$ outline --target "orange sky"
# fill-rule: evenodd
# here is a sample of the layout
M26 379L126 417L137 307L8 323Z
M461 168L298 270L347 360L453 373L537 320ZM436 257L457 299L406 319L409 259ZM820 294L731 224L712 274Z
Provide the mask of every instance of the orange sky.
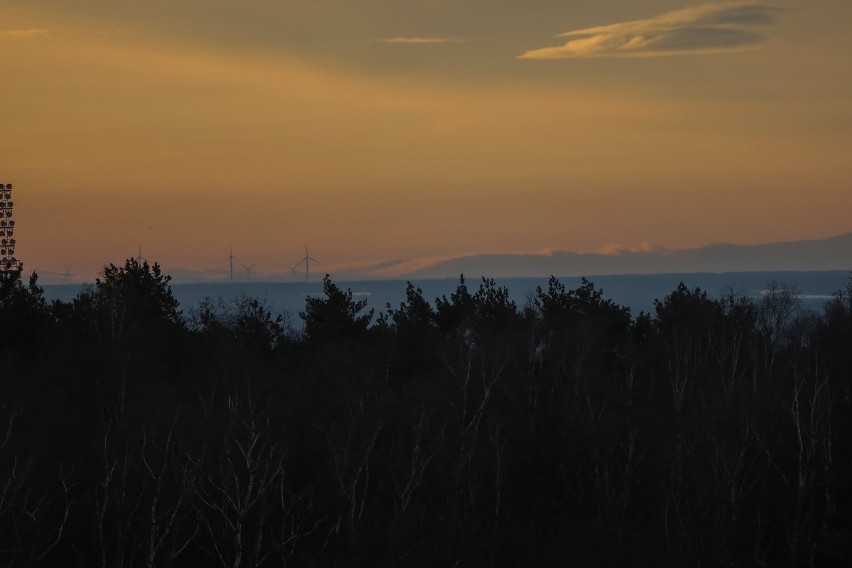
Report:
M28 269L61 273L68 264L78 279L92 279L103 262L119 262L137 251L169 268L226 269L229 244L239 264L254 265L256 274L287 273L307 242L325 271L397 259L412 260L476 253L606 250L614 245L686 247L721 241L747 243L816 238L852 231L852 35L852 4L820 0L806 2L542 1L536 6L466 0L410 4L385 0L124 2L90 0L67 10L39 0L6 2L0 10L0 181L15 183L18 254Z

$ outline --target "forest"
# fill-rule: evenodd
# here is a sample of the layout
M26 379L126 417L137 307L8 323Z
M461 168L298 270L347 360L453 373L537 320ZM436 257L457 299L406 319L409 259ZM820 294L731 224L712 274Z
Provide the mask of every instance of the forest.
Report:
M182 312L159 265L129 259L122 265L107 265L96 282L69 302L46 300L34 272L27 283L18 273L0 275L0 565L84 567L435 566L655 566L852 567L852 279L817 313L800 310L795 290L775 282L759 300L729 294L717 298L682 284L655 303L654 313L631 314L587 280L572 290L553 277L519 306L490 278L469 286L462 276L450 297L428 298L409 282L401 305L371 307L325 277L322 296L309 297L295 321L276 313L260 298L244 297L230 304L213 298Z

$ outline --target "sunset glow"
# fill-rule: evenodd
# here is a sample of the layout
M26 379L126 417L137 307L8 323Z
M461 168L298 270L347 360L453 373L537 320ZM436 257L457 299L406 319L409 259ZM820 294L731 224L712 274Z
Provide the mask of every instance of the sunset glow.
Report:
M662 1L544 2L534 9L521 3L433 2L404 6L377 0L305 2L121 2L95 0L74 8L37 0L8 2L0 11L0 179L15 184L19 250L27 271L60 272L69 264L79 280L92 279L105 262L120 262L138 251L168 268L226 269L229 244L241 263L256 265L256 274L289 274L307 242L324 270L350 272L389 261L373 274L392 278L436 259L474 254L523 253L542 250L605 251L680 248L718 242L752 243L819 238L852 231L852 35L852 4L825 0L719 3Z

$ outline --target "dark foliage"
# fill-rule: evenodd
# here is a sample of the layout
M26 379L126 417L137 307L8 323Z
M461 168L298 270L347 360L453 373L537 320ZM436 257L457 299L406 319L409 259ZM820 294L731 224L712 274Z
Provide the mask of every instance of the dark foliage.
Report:
M304 323L305 335L308 341L316 344L344 339L349 340L354 340L365 334L373 315L373 310L360 314L367 304L366 300L354 301L351 290L343 291L332 282L327 274L323 279L323 288L324 298L317 298L309 297L306 301L305 311L298 314Z
M656 304L655 313L633 316L585 279L572 291L554 277L520 309L491 278L471 292L462 276L455 292L431 303L409 282L405 300L372 323L373 311L325 277L322 297L306 299L303 332L296 333L260 299L242 298L229 305L211 298L184 317L159 266L129 260L121 267L109 265L94 287L68 302L46 303L34 274L27 287L17 275L0 276L0 565L7 566L698 566L850 566L852 560L852 281L826 304L824 314L802 313L793 290L773 282L759 302L729 294L718 299L682 284Z

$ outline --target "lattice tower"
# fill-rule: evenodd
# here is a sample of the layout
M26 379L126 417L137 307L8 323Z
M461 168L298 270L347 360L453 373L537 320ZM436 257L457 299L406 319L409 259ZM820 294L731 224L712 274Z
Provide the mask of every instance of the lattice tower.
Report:
M18 260L15 255L15 250L17 243L14 234L15 226L15 222L13 218L13 208L14 204L12 198L13 184L0 184L0 274L11 273L20 273L23 269L23 265L22 261Z

